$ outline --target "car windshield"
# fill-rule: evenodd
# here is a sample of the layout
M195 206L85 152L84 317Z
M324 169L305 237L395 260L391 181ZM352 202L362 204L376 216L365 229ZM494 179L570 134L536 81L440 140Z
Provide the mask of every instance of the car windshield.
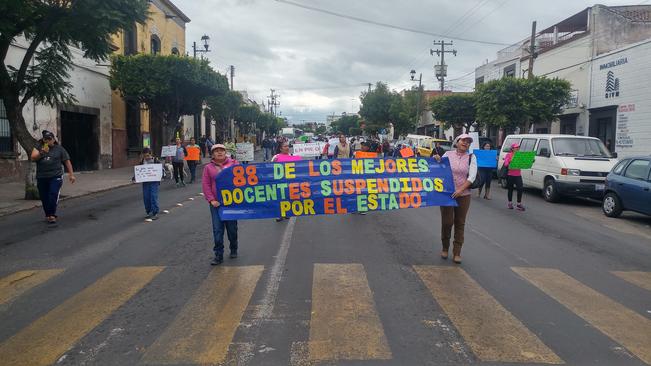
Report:
M611 158L610 154L601 141L596 139L572 138L554 138L552 141L555 156L597 157Z

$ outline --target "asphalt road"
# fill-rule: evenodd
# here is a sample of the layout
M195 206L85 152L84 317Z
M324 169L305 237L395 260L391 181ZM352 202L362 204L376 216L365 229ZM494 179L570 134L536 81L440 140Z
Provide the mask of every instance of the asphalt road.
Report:
M178 189L164 183L160 194L161 208L170 210L155 222L145 223L139 185L63 202L60 212L59 228L48 230L38 209L0 219L0 365L60 364L65 365L216 364L241 365L416 365L498 364L651 365L651 218L629 214L621 219L605 219L596 203L579 200L558 204L545 203L536 191L525 194L526 213L505 209L505 191L494 188L495 200L472 199L461 266L438 258L440 216L437 207L355 215L305 217L277 223L273 220L240 221L240 258L226 260L222 267L210 267L212 236L209 211L198 184Z

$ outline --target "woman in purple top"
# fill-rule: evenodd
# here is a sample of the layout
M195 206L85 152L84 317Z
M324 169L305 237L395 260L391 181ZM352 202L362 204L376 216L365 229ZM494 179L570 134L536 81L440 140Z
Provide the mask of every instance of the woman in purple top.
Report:
M442 245L441 258L448 259L452 228L454 227L453 256L453 261L458 264L461 263L461 249L464 242L464 233L466 217L469 210L471 199L471 193L469 188L477 175L477 164L476 157L468 152L473 139L467 134L462 134L455 139L453 146L456 149L446 152L443 156L449 159L455 187L455 191L451 196L457 201L458 207L441 206L441 237ZM438 161L442 160L439 155L433 157Z

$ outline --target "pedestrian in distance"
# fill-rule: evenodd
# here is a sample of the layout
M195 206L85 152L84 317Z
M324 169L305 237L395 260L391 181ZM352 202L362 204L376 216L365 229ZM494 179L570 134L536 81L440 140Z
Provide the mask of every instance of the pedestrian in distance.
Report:
M346 137L342 132L339 136L339 141L335 148L334 155L334 157L338 159L345 158L350 158L353 156L353 152L351 148L349 143L347 142Z
M507 206L508 209L513 209L513 193L514 187L517 191L517 202L516 209L519 211L525 211L525 207L522 203L523 189L523 182L520 169L512 169L508 168L513 158L514 154L518 151L520 147L518 143L512 143L510 150L505 156L503 165L507 167L508 171L506 176L507 190L507 197L508 201Z
M183 146L180 138L176 138L173 142L175 143L176 147L175 154L172 158L172 162L174 173L175 182L177 187L185 186L184 177L184 160L187 155L187 149Z
M188 158L187 162L189 170L190 170L190 183L194 183L196 179L196 169L197 167L200 163L200 158L199 156L199 160L191 160ZM190 144L189 144L184 148L186 148L186 152L190 150L191 149L197 149L201 150L200 146L195 143L195 140L193 136L190 140Z
M202 135L199 140L199 145L198 143L201 152L201 156L202 158L205 157L206 149L205 150L206 144L206 135Z
M156 182L143 182L142 185L144 206L146 212L145 221L152 221L158 219L159 207L158 200L160 181ZM161 161L152 154L152 150L146 146L142 152L142 157L140 165L153 164L161 164ZM135 183L135 177L133 177L131 181Z
M42 130L42 137L39 141L37 146L33 148L30 157L32 161L36 162L37 172L36 170L37 187L47 223L49 227L56 227L58 218L57 213L57 208L61 190L63 183L63 166L65 165L70 183L74 184L76 180L68 152L57 142L53 133L46 130Z
M208 136L205 143L205 154L209 156L210 158L210 152L212 148L212 147L215 143L212 138L211 136Z
M478 188L478 192L477 196L481 198L482 190L484 191L484 199L491 200L490 195L492 177L495 169L491 168L481 167L483 168L479 168L479 174L481 178L482 185ZM491 143L487 142L482 146L482 150L491 150L492 148Z
M211 161L204 167L202 179L202 188L205 199L208 201L212 220L214 245L213 249L214 257L210 265L218 265L223 263L224 249L224 231L226 231L229 242L230 258L237 258L238 254L238 229L236 220L222 220L219 215L220 209L220 204L217 198L218 187L216 185L216 177L225 169L235 165L239 165L237 161L228 157L225 145L221 144L214 144L211 150Z
M441 239L442 243L441 258L447 259L449 255L449 251L452 228L454 228L453 253L453 261L458 264L461 263L461 249L464 243L464 235L466 219L470 207L471 199L471 193L470 188L477 175L477 163L475 155L469 154L469 149L473 140L471 136L467 134L462 134L455 139L453 144L454 150L448 151L443 156L448 158L452 172L455 190L451 197L457 201L457 207L441 206ZM434 158L440 162L441 156L436 154Z
M440 142L435 142L435 145L431 152L430 157L434 157L436 155L443 156L445 153L445 151L441 146Z

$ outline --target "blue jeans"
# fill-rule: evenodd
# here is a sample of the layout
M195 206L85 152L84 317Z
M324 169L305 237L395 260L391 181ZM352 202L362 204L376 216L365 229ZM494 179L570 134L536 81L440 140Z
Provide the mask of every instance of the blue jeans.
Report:
M188 166L190 171L191 181L192 182L194 182L196 178L196 168L199 163L198 161L188 161Z
M215 208L210 204L210 208L212 219L214 242L214 252L216 257L223 257L224 249L224 228L226 230L230 246L229 246L231 253L237 253L238 247L237 220L222 221L219 215L219 208Z
M158 198L158 194L159 190L160 182L144 182L142 184L144 205L147 214L155 215L159 213Z
M61 175L57 177L45 178L37 178L37 187L39 192L39 196L42 202L43 209L46 217L53 216L57 217L56 212L59 198L59 194L63 183L63 179Z
M269 161L273 155L272 153L272 149L270 148L264 148L264 161Z

